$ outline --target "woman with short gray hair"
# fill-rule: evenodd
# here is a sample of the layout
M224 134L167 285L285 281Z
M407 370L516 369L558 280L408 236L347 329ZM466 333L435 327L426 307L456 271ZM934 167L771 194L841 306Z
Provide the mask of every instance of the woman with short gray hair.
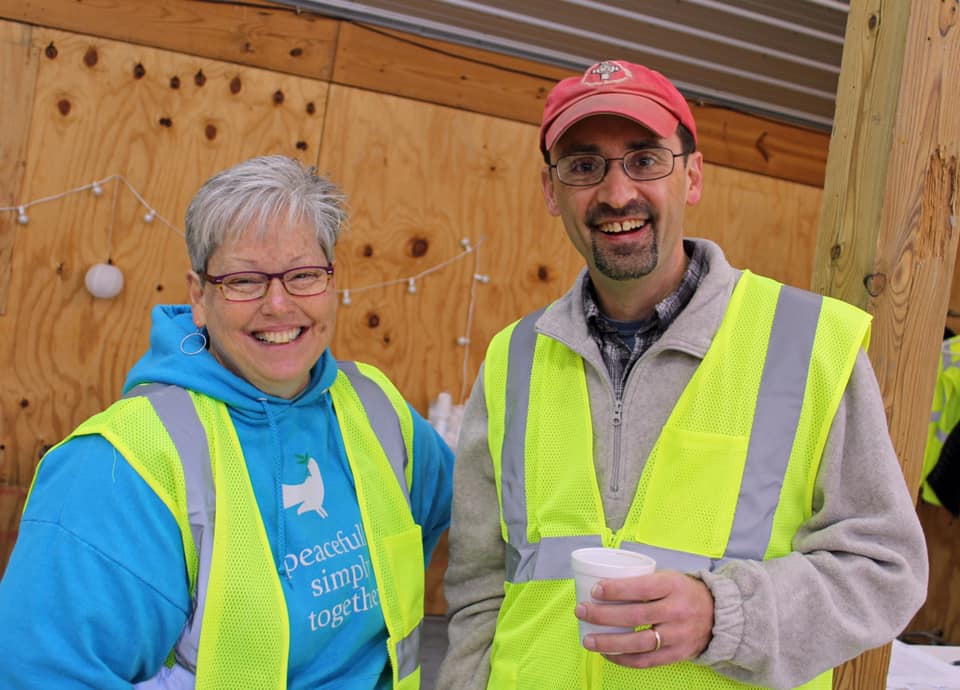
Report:
M384 374L368 364L336 361L330 351L336 317L334 246L346 219L343 196L334 184L293 159L269 155L242 162L208 179L192 200L187 215L189 305L155 306L150 349L127 376L124 398L82 424L41 460L0 591L0 648L18 663L4 666L4 688L187 688L384 690L419 688L418 642L424 602L424 569L450 517L452 454L434 430L401 396Z

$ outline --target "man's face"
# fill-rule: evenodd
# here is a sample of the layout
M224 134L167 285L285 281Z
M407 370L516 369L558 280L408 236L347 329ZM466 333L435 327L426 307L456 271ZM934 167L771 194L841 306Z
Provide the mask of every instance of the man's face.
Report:
M586 187L569 186L559 181L555 170L546 167L542 174L542 185L549 213L561 218L571 242L586 261L595 284L635 280L647 277L681 275L685 262L682 244L682 231L685 206L699 202L702 179L702 155L696 151L686 158L677 157L672 173L661 179L637 182L627 176L620 160L609 162L606 176L600 183ZM571 126L552 147L549 157L554 164L560 157L576 153L597 153L606 158L618 158L635 149L652 146L665 147L678 154L683 149L676 133L664 139L632 120L610 115L598 115L586 118Z

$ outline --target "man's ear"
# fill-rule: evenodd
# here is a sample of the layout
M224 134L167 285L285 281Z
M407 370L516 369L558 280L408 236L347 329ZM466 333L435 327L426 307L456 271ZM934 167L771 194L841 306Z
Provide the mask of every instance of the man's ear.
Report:
M685 171L687 187L686 202L689 205L695 205L699 202L702 193L703 171L702 165L703 161L702 153L698 150L688 155Z
M544 166L541 172L541 181L542 189L548 212L553 216L560 216L560 210L556 198L552 169L548 166Z
M197 328L203 328L206 323L203 295L204 285L200 277L196 272L191 270L186 274L189 301L192 308L193 321Z

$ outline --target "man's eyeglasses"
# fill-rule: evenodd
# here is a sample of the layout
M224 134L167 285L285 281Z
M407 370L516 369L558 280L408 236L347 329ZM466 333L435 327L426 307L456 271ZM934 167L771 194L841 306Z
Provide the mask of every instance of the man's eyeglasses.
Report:
M674 153L669 149L661 147L649 147L631 151L619 158L606 158L599 154L579 153L564 156L548 167L556 169L559 180L566 185L575 186L588 186L598 184L606 177L611 161L621 161L625 174L634 181L651 181L668 176L673 171L676 157L688 155L684 153Z
M293 296L313 296L325 292L334 274L334 266L306 266L296 267L280 273L270 273L255 271L234 272L220 275L211 275L201 272L201 278L219 287L225 299L232 302L245 302L260 299L267 293L271 281L275 278L279 279L287 293Z

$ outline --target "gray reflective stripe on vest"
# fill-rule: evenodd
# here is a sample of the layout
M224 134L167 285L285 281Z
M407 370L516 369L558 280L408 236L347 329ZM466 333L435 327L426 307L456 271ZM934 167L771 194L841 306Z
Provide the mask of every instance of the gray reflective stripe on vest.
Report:
M388 460L405 497L408 508L411 508L410 489L406 479L406 468L409 461L398 414L389 398L380 386L361 372L354 361L338 361L338 366L348 378L361 401L374 432L385 452ZM404 679L419 668L420 640L422 621L411 633L397 643L398 678Z
M823 297L783 285L780 291L759 390L752 431L733 525L724 558L717 560L698 555L632 542L622 542L621 548L644 553L656 559L658 567L686 572L715 568L729 558L763 559L771 535L773 519L793 444L803 399L815 332ZM503 518L507 528L506 580L515 583L544 579L565 579L571 577L569 554L573 549L602 543L599 535L545 538L532 544L527 541L527 510L525 490L525 450L526 422L529 409L529 389L537 335L534 325L542 310L521 319L510 336L501 473L501 489L503 497Z
M215 520L215 486L213 482L207 435L188 392L181 387L163 384L146 384L133 388L124 397L146 396L174 443L183 466L191 533L198 551L198 570L193 611L175 647L175 656L178 664L194 675L211 561ZM395 409L379 386L361 373L353 362L338 362L338 366L347 374L361 401L376 436L383 447L410 506L410 499L404 471L408 460L399 420ZM403 678L415 671L419 664L420 626L398 643L398 674ZM137 689L166 688L172 679L166 669L153 679L136 685ZM185 687L186 673L177 677L179 687Z
M354 361L337 361L338 366L348 378L359 397L375 434L384 450L399 484L403 488L408 507L410 507L410 488L407 484L405 470L409 461L398 415L389 398L380 386L362 373Z
M198 555L198 572L192 613L175 647L175 657L178 664L195 674L197 654L212 555L215 520L215 494L207 436L188 391L177 386L162 384L150 384L134 388L125 397L144 396L149 400L175 446L183 467L190 527Z
M419 666L419 654L423 621L422 620L412 632L404 638L398 641L397 646L398 670L398 676L401 680L405 678L416 671Z
M944 369L951 367L955 367L960 366L960 356L954 353L951 347L948 345L942 349L942 364Z
M527 543L527 515L524 460L527 416L529 408L529 390L536 339L535 322L545 309L541 309L520 320L512 332L509 345L505 408L504 433L501 460L501 484L503 520L507 528L508 540L505 557L507 581L518 582L534 579L534 572L543 572L562 565L551 559L538 568L538 544Z
M788 286L783 286L780 291L768 344L767 355L761 379L737 507L724 558L763 560L769 542L774 516L795 438L803 401L815 334L823 297Z

